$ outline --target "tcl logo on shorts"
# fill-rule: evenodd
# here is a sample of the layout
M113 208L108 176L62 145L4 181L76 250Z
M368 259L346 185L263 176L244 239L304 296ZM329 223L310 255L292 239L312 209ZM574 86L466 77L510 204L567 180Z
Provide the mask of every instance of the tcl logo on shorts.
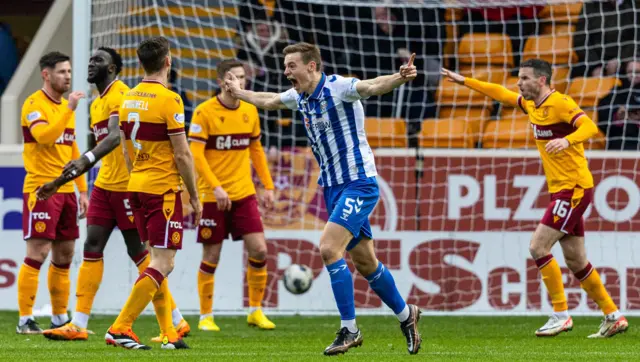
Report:
M47 212L36 212L31 214L34 220L51 220L51 218Z
M169 227L173 229L183 229L182 224L182 222L178 221L169 221Z
M201 219L200 222L200 226L204 226L209 227L217 226L215 220L211 219Z

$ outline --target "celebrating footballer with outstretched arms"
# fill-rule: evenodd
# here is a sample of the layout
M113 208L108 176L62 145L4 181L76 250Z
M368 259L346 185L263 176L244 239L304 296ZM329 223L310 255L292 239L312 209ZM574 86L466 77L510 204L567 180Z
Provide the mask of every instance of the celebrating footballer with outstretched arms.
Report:
M334 342L323 351L327 355L339 354L362 344L363 338L355 320L354 293L351 274L343 257L345 250L349 252L358 272L368 280L371 287L388 307L396 314L407 343L408 353L417 354L421 344L418 326L420 311L416 305L408 305L398 291L391 273L375 256L373 236L368 218L379 198L376 167L372 151L368 144L364 128L365 116L361 99L386 93L416 77L418 72L413 64L415 53L406 65L401 66L397 73L368 80L361 80L323 73L320 52L316 45L300 43L285 47L285 74L294 87L283 93L259 93L246 90L232 73L227 74L225 85L233 96L262 108L271 109L287 108L301 112L312 151L318 161L320 170L319 184L324 187L324 200L330 216L320 239L320 253L330 276L333 293L341 318L341 325Z
M609 337L625 331L628 327L627 319L621 314L605 288L597 271L587 259L584 241L584 221L582 216L592 200L594 183L584 152L583 143L598 132L597 126L568 95L561 94L551 88L552 67L549 63L540 59L529 59L520 64L518 84L520 94L511 91L500 85L488 83L465 77L444 68L441 73L450 80L480 92L498 101L518 108L528 115L547 181L551 201L530 242L530 253L535 260L552 302L554 312L546 324L534 332L538 336L554 336L573 328L573 322L569 314L561 269L551 252L553 245L559 241L568 267L574 274L589 297L597 303L605 317L600 329L589 338Z

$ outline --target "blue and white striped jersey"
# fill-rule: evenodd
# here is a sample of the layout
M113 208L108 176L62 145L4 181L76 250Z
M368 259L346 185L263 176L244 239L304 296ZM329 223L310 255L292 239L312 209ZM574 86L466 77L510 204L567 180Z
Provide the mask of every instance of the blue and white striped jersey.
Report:
M317 87L311 95L304 93L299 94L292 88L280 94L281 100L288 108L302 113L308 138L310 142L313 153L319 164L320 172L318 183L324 187L328 187L342 184L346 182L364 179L377 175L373 154L366 138L364 126L364 109L355 86L359 80L354 78L347 78L337 75L326 76L323 72L321 79Z

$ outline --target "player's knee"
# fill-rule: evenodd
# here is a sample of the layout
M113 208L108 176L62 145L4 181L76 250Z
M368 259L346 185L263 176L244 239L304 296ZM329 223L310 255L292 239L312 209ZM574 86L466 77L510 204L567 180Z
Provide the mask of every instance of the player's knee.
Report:
M550 250L539 240L534 236L530 242L529 249L530 254L534 259L538 259L547 255L550 253Z
M70 264L72 261L74 253L74 251L71 247L70 249L64 248L65 249L56 250L56 251L52 256L52 261L57 264Z
M35 260L39 262L43 262L46 260L49 253L49 248L34 248L28 251L26 256L31 259Z
M340 252L339 252L331 245L325 244L321 244L319 248L322 259L325 265L329 265L335 262L341 258Z
M258 260L262 260L266 259L267 251L266 245L262 244L262 245L255 246L250 250L248 252L250 258Z
M377 260L368 258L354 258L352 255L352 260L356 268L360 274L366 277L372 274L376 271L377 267Z
M88 237L85 241L83 248L84 251L87 252L98 253L102 253L104 250L105 243L102 243L98 238L94 238Z
M215 245L205 245L203 249L203 255L202 260L205 262L212 264L218 264L220 256L220 253L221 249Z

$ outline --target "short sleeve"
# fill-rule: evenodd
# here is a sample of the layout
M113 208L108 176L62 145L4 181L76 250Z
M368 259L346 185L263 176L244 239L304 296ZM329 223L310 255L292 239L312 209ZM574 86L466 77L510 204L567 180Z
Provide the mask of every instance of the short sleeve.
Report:
M204 111L199 106L195 111L192 117L191 123L189 129L189 140L197 142L206 143L208 139L208 124L206 115Z
M571 124L573 126L575 126L575 122L581 117L585 115L585 113L576 103L571 97L567 96L562 96L558 101L556 105L556 110L557 114L561 121Z
M259 140L261 136L260 119L259 114L256 108L254 108L252 114L253 112L252 117L254 121L253 129L250 137L252 141L257 140Z
M46 118L46 115L38 101L34 99L28 99L23 112L24 116L23 116L25 124L29 129L38 124L45 124L49 122Z
M168 135L176 135L185 132L184 125L185 120L184 111L184 107L183 102L180 96L176 94L172 94L172 98L165 101L165 117L167 124Z
M354 102L365 98L361 97L356 88L357 83L361 80L355 78L349 78L337 77L335 81L335 87L340 98L347 102Z
M110 96L108 100L107 105L109 112L109 116L119 115L119 112L122 100L123 93L117 90L116 95L114 95Z
M290 89L282 93L280 93L280 98L283 104L289 109L294 110L298 110L298 94L293 87Z

